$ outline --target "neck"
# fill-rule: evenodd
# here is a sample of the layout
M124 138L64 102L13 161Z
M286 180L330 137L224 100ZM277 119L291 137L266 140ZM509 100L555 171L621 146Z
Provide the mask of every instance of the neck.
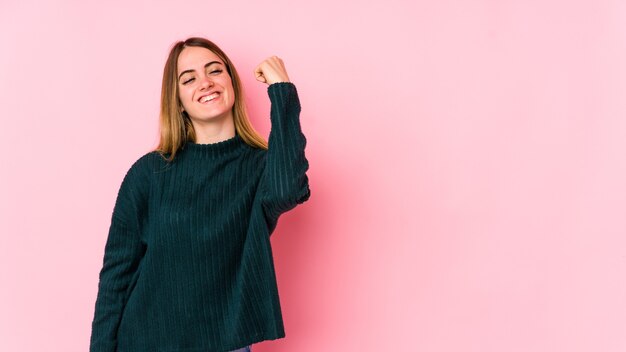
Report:
M233 138L235 135L235 128L232 116L232 112L225 117L213 119L210 121L200 121L192 120L192 125L193 123L196 138L195 143L198 144L210 144L220 142Z

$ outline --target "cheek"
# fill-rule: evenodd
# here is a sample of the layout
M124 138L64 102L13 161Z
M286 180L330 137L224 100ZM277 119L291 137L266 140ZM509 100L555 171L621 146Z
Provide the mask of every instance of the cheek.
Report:
M190 95L189 91L183 88L179 88L179 99L184 102L190 99Z
M228 82L229 83L225 86L228 88L226 88L229 94L229 97L231 101L231 103L234 103L235 99L236 101L236 96L232 83Z
M236 100L236 96L234 92L234 90L230 90L230 97L229 101L230 100L229 104L231 108L234 106Z
M179 93L178 96L181 103L185 108L187 106L191 100L191 96L192 97L190 93L182 89L179 89Z

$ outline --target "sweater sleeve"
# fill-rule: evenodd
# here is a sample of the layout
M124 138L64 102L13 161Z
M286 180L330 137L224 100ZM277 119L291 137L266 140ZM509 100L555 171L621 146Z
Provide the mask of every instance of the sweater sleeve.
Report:
M306 139L302 132L299 117L301 108L295 84L288 82L272 83L268 88L271 105L270 117L271 121L271 129L268 141L268 148L265 168L261 186L263 207L273 226L281 214L290 210L309 199L310 195L310 189L306 172L309 167L305 154Z
M104 252L103 265L99 275L98 292L95 307L90 344L90 352L115 352L117 347L117 331L126 302L131 289L131 285L138 271L138 267L145 249L140 240L141 223L146 214L149 182L144 178L138 161L128 170L119 189L112 216Z

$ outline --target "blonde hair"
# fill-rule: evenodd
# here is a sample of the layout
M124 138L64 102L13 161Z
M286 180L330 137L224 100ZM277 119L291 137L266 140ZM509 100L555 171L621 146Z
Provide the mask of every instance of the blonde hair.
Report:
M180 148L188 141L195 142L196 137L192 122L186 112L182 111L182 106L179 97L177 69L178 57L185 47L202 47L211 51L223 61L231 78L235 97L234 105L232 109L235 129L245 143L253 147L268 150L268 142L258 134L249 121L244 99L242 83L234 66L226 54L215 44L207 39L199 37L191 37L183 41L176 42L170 51L163 72L160 115L160 142L156 149L164 158L171 162ZM166 158L166 154L171 155Z

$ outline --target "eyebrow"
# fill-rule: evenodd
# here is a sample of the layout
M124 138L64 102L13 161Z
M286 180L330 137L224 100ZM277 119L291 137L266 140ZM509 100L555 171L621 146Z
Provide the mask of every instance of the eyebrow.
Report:
M204 67L205 68L206 68L214 64L222 64L221 62L217 61L212 61L210 62L205 64ZM193 69L189 69L189 70L182 71L178 77L179 81L181 77L181 76L187 73L195 71Z

